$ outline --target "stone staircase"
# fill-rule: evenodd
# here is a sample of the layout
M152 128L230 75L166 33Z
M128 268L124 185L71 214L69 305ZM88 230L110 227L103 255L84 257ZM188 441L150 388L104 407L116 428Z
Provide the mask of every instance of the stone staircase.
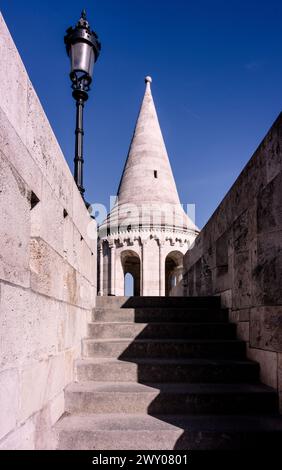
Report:
M246 359L245 343L236 339L236 326L228 322L228 312L220 307L220 302L218 297L191 298L139 297L99 297L93 313L93 322L88 325L88 337L83 342L83 358L77 362L77 372L78 382L68 386L65 392L66 412L55 428L58 449L113 450L229 449L256 448L260 445L264 448L275 448L282 439L282 421L278 414L278 400L275 391L259 382L259 365Z

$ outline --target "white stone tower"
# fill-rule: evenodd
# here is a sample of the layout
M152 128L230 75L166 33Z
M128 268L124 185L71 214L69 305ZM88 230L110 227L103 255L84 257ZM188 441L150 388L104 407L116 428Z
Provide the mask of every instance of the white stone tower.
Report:
M125 276L128 272L134 278L134 295L151 296L160 296L169 295L172 287L182 276L182 261L184 253L188 250L199 232L197 228L184 211L181 205L158 119L151 91L152 77L145 77L146 89L125 165L118 190L117 199L113 208L99 229L98 258L99 295L124 295Z

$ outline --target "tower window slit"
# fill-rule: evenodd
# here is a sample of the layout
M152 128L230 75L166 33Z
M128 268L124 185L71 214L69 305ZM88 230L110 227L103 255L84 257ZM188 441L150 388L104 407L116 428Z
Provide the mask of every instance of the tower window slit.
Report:
M154 178L158 178L158 174L157 170L154 170Z

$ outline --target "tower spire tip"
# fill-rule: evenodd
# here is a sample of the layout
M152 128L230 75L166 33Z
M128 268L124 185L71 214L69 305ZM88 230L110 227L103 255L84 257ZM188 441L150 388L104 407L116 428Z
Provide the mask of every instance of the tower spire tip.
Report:
M152 82L152 77L150 76L146 76L145 78L145 82L146 84L149 83L151 84Z

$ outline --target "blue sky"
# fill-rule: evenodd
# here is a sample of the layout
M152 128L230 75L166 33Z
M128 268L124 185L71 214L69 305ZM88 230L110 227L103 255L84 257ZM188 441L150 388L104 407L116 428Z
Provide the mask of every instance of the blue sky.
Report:
M68 76L69 64L62 39L66 28L76 22L82 8L86 7L91 25L99 35L102 45L102 53L95 67L95 78L85 115L85 172L86 200L109 205L109 196L116 192L144 90L144 75L153 76L153 93L179 193L182 203L196 203L196 223L202 228L246 163L281 110L282 96L282 3L278 1L246 1L135 0L56 0L41 1L0 0L0 7L70 167L73 168L75 109Z

